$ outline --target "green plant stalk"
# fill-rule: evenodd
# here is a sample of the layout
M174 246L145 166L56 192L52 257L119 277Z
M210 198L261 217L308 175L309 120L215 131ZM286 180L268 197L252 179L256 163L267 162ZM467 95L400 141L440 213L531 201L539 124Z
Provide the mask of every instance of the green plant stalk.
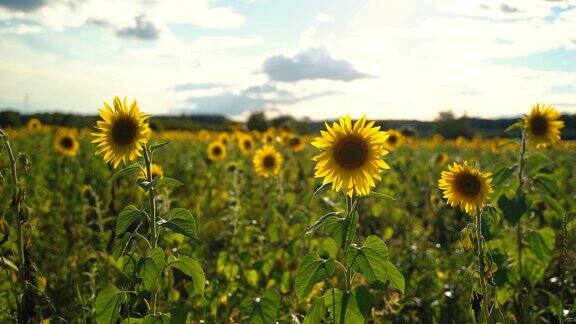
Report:
M482 291L483 297L482 301L486 323L489 323L489 318L488 297L485 279L484 276L484 257L483 259L484 254L483 239L481 232L481 218L482 210L476 216L476 232L477 240L478 256L479 274L480 284Z
M348 248L354 240L354 236L350 236L349 237L350 233L355 233L355 229L358 223L355 222L350 224L350 228L348 228L347 235L345 239L344 252L344 265L346 281L345 280L346 285L343 297L347 300L352 288L353 269L347 263L347 256ZM347 217L351 217L352 213L355 211L357 204L354 200L353 195L348 201L348 196L345 195L346 199ZM345 324L346 307L341 308L339 323ZM344 305L347 305L347 302L343 302Z
M151 248L155 249L157 245L157 233L156 208L154 188L150 187L148 190L149 196L150 214L150 218L152 223L151 244ZM151 183L153 181L151 169L152 160L151 159L151 154L148 147L144 147L143 151L143 155L145 163L147 181ZM156 284L152 288L151 294L152 298L151 302L152 314L155 315L156 313L157 295Z
M19 271L19 282L21 283L23 291L27 288L24 281L24 269L25 265L24 248L24 243L22 227L23 220L21 218L21 204L20 200L17 196L19 195L19 183L16 160L12 148L5 132L0 129L0 137L5 137L5 144L8 154L10 162L10 166L14 188L13 191L13 200L11 204L16 217L17 245L18 245Z
M522 243L523 231L521 219L522 221L522 217L520 216L517 223L516 228L517 251L518 257L518 271L519 279L518 292L520 308L522 318L524 318L524 302L522 297L523 291L523 284L524 280L523 277L522 254ZM520 153L519 158L519 168L518 177L519 183L518 187L517 196L521 194L523 189L524 158L525 154L526 146L526 133L525 129L522 129Z

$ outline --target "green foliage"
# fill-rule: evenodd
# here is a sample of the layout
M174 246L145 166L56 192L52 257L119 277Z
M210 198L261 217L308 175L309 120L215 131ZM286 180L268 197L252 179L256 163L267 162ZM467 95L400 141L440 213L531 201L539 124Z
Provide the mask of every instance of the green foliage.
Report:
M96 319L98 323L107 324L114 324L119 319L120 307L125 301L125 295L122 291L112 284L109 284L100 291L96 300L96 307L95 311Z
M264 293L262 296L253 298L246 299L242 302L241 311L243 315L247 316L249 323L258 324L262 324L273 323L277 319L278 309L280 306L280 296L278 292L273 290L271 290Z
M309 294L314 285L324 280L328 280L334 273L335 267L335 262L334 258L323 259L314 251L307 254L302 260L296 275L295 286L297 297L302 298Z

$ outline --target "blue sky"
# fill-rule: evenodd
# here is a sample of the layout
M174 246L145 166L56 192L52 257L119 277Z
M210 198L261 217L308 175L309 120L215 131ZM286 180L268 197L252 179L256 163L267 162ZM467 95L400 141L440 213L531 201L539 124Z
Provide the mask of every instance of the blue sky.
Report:
M573 24L576 19L576 1L570 0L306 0L173 0L169 1L151 0L0 0L0 75L0 109L8 107L22 111L60 111L90 114L115 95L138 99L142 109L154 114L195 113L223 114L241 120L254 111L265 110L271 115L282 113L315 119L332 118L348 113L356 117L366 113L370 118L432 119L442 110L482 117L517 116L527 112L532 104L542 102L554 105L562 112L576 113L576 31Z

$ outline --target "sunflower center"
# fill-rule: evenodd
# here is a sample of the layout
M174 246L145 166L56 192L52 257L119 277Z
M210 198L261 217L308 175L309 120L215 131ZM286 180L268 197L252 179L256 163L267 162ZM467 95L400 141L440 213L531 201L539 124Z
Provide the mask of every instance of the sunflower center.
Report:
M459 175L456 179L456 188L457 192L465 196L470 197L474 197L478 195L481 190L481 183L478 177L468 173Z
M291 138L290 141L290 145L293 146L298 146L300 143L301 142L299 138L295 137L297 138Z
M212 151L213 155L218 157L219 156L222 154L222 150L221 147L217 146L212 149Z
M533 134L537 136L540 136L545 135L548 129L548 121L542 116L536 116L530 119L530 130L531 128Z
M362 166L368 158L368 148L367 144L363 139L356 137L345 137L338 142L335 146L333 156L335 160L338 165L345 169L355 169Z
M396 135L390 135L388 138L388 142L393 145L397 143L398 141L398 139Z
M132 145L137 138L138 130L138 126L136 122L132 119L124 117L117 120L114 124L111 129L112 139L114 143L119 146L125 146Z
M69 137L63 137L60 141L61 146L65 148L66 149L71 149L73 146L73 140Z
M244 148L248 150L251 149L252 145L251 141L247 140L245 140L244 143Z
M263 161L263 165L266 169L270 169L274 168L276 161L274 157L270 155L268 155L264 157Z

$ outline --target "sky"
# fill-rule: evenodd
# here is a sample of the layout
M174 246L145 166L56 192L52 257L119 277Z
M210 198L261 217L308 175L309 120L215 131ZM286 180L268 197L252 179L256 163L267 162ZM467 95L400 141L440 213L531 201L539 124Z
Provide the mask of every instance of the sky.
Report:
M347 114L357 118L364 114L373 119L434 119L440 111L450 110L459 115L490 118L520 116L536 103L547 103L566 113L576 113L576 0L138 0L0 0L0 110L7 107L24 112L56 111L92 114L116 95L137 100L142 110L150 114L222 114L241 121L254 111L266 111L269 116L285 114L317 120L335 118Z

